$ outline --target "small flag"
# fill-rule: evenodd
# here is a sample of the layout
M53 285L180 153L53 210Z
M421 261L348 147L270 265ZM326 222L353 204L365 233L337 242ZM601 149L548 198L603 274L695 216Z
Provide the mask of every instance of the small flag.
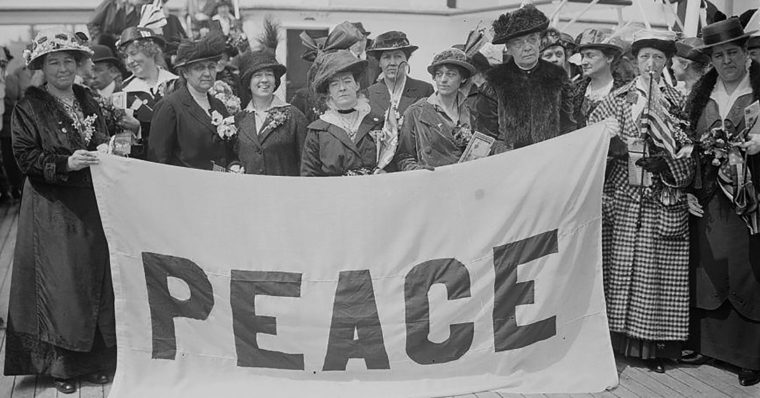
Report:
M138 26L150 29L157 33L161 33L161 28L167 24L166 17L163 11L162 0L154 0L153 4L144 5L141 10L141 17Z

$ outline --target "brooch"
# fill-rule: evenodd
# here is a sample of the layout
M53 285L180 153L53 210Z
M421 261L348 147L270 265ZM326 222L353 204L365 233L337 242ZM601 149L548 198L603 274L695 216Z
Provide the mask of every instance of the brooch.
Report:
M636 104L638 101L639 95L634 91L629 91L626 97L626 101L630 104Z

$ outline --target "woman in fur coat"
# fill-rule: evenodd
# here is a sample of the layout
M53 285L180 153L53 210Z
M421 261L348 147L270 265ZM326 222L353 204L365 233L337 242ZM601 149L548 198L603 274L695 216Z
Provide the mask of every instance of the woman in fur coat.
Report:
M692 328L691 342L695 351L707 357L723 361L740 368L738 377L741 385L746 386L760 382L760 224L756 195L760 182L760 134L750 134L750 138L728 138L743 131L745 127L744 109L760 99L760 64L748 61L747 39L737 19L733 18L703 27L704 50L709 53L713 68L695 84L687 108L692 128L700 145L698 154L700 174L693 186L693 194L689 198L694 222L692 226L692 271L693 283L691 324ZM687 358L686 362L700 362L702 358ZM719 144L719 138L729 143L728 147Z

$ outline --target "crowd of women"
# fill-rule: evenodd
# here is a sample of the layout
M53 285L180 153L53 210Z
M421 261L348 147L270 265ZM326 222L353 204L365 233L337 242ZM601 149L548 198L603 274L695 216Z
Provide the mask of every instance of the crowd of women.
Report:
M199 169L284 176L351 176L434 168L459 162L469 143L479 134L490 138L492 155L558 136L586 125L604 121L612 135L603 194L603 266L605 295L613 348L623 355L640 358L655 372L664 372L667 358L694 364L716 359L737 367L740 385L760 383L760 221L756 188L760 180L760 125L746 125L745 112L760 100L760 39L745 31L739 18L733 17L704 26L701 38L678 38L671 31L636 31L630 44L613 30L587 29L575 39L553 29L544 13L529 5L501 16L493 22L493 43L506 46L504 62L494 65L467 45L454 46L436 54L427 69L435 86L407 75L416 48L400 30L381 33L367 47L367 33L360 23L341 23L325 38L302 37L309 63L308 88L296 94L291 105L275 94L287 69L277 61L271 46L255 51L245 49L236 59L239 70L220 82L220 60L230 57L224 36L212 32L200 40L181 42L167 69L163 36L143 27L126 28L116 43L118 58L107 45L86 45L79 36L63 31L39 32L26 59L29 69L43 71L45 84L30 87L14 109L11 126L15 159L27 179L24 185L7 323L5 374L50 374L61 392L75 392L75 377L105 384L115 364L113 298L106 243L94 197L89 167L98 163L98 152L115 152L117 138L129 137L126 153L154 162ZM95 67L90 89L74 82L89 59ZM132 73L125 81L117 79L125 67ZM667 78L672 69L678 84ZM126 111L113 104L124 100Z

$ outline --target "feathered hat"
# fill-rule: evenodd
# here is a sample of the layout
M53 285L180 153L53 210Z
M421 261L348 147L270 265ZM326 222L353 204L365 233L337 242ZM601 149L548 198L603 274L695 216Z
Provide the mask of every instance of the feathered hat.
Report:
M225 40L223 36L215 32L211 32L202 39L195 41L184 41L178 46L176 59L174 67L183 67L198 62L209 60L213 60L218 61L225 50Z
M547 29L549 25L549 20L544 13L537 9L532 4L528 4L516 10L502 15L498 19L493 22L494 38L492 44L503 44L514 38L527 35L536 32L541 32Z
M279 25L267 16L264 22L264 32L258 39L262 49L258 51L244 53L240 58L239 67L243 72L241 78L241 86L244 91L249 89L251 77L255 73L264 69L271 69L275 76L275 91L279 88L281 82L281 78L286 72L286 67L276 60L276 49L280 41L279 30Z

